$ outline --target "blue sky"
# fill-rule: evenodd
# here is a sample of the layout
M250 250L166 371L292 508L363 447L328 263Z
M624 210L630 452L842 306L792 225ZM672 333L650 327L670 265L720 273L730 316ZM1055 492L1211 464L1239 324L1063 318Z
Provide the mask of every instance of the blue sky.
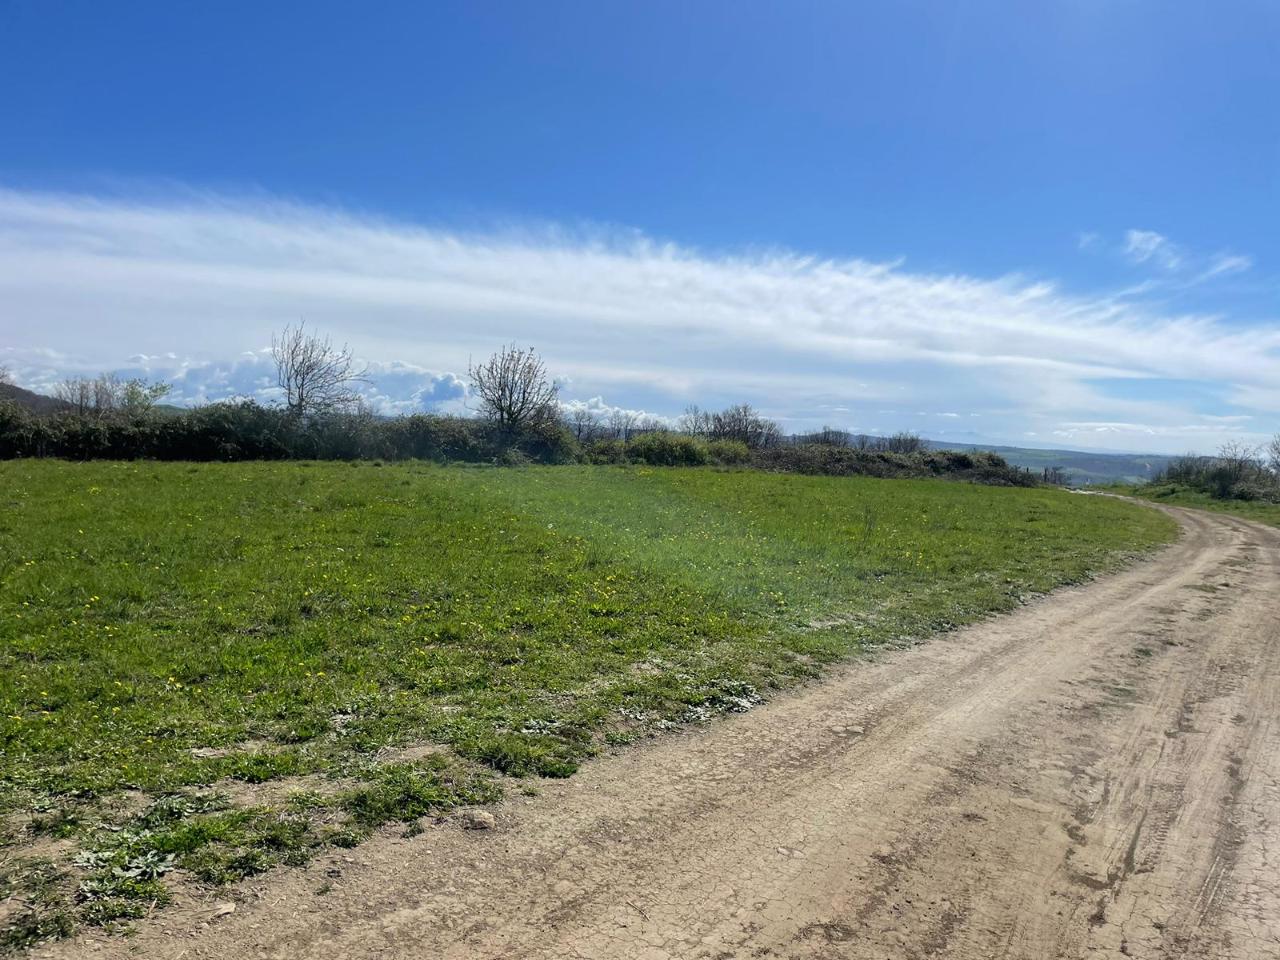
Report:
M240 392L272 397L263 351L272 330L299 317L349 343L375 370L372 401L386 410L465 408L465 362L510 339L538 346L563 379L566 400L676 415L687 404L750 401L797 429L826 422L863 430L915 429L932 436L1127 450L1209 449L1225 438L1261 439L1280 428L1280 117L1273 100L1280 83L1280 6L1266 2L822 3L72 3L0 1L0 363L37 388L69 372L110 368L169 378L188 402Z

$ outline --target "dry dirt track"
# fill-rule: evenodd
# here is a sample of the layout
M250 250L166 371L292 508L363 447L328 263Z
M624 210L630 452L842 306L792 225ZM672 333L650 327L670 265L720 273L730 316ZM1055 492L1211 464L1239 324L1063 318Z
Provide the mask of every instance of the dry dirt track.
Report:
M825 958L1280 957L1280 532L1219 515L1177 511L1186 535L1157 558L1102 582L1063 592L1008 616L836 673L832 679L745 715L591 764L576 778L500 808L497 829L481 832L440 825L411 840L389 836L250 888L233 914L209 922L209 904L169 911L132 940L64 943L49 954L165 958Z

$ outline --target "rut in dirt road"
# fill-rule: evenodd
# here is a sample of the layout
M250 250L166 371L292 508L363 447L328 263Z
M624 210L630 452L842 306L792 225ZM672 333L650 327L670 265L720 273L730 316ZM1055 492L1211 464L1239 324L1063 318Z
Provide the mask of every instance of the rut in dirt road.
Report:
M575 778L499 808L496 829L480 832L441 826L410 840L386 836L305 869L275 874L230 915L211 922L209 903L176 908L131 940L71 941L46 950L47 956L350 958L823 958L1278 957L1280 948L1280 532L1221 515L1172 510L1184 526L1184 538L1152 560L1107 580L1057 594L1020 612L834 673L831 680L739 717L590 764Z

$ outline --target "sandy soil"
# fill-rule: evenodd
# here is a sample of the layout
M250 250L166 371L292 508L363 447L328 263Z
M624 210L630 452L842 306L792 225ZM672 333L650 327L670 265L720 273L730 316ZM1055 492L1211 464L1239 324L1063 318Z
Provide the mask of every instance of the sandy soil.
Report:
M1057 594L1011 615L836 672L829 680L746 714L594 762L567 783L543 784L540 796L506 802L492 830L464 830L454 820L409 839L389 834L300 870L281 871L239 891L234 913L197 901L161 913L130 940L85 937L47 949L43 955L169 958L821 958L1280 957L1280 532L1221 515L1173 510L1186 529L1181 542L1119 576Z

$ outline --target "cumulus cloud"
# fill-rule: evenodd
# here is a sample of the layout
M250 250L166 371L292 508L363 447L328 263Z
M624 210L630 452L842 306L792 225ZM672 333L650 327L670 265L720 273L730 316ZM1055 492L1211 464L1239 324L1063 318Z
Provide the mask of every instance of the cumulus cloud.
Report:
M41 358L39 363L15 363L26 386L44 393L52 393L58 382L68 376L93 375L108 368L121 377L167 382L171 389L164 402L184 406L242 398L270 404L282 400L283 393L277 383L275 366L268 350L250 351L230 360L199 361L180 358L174 351L161 355L134 354L124 366L61 355ZM400 361L366 363L366 381L355 384L355 390L373 411L388 415L425 412L464 413L467 408L467 383L458 373L436 371ZM10 350L11 356L22 357L24 351Z
M358 385L358 390L364 399L375 411L386 414L398 414L422 412L459 413L465 411L468 391L464 377L456 373L433 371L420 366L399 361L386 362L370 361L366 367L367 383Z
M574 399L560 402L562 413L570 419L576 414L581 413L589 415L594 423L606 426L618 416L625 417L632 423L656 424L670 428L677 427L679 418L655 412L615 405L608 403L600 395L587 399Z
M33 386L70 371L131 368L172 379L184 403L236 393L270 399L275 385L263 351L273 331L300 319L344 342L375 371L368 398L384 411L464 407L467 362L511 341L536 347L565 385L565 399L604 397L624 408L674 416L690 401L710 407L746 399L795 430L830 422L858 430L861 411L881 409L964 411L1005 436L1050 432L1065 422L1122 421L1169 428L1198 421L1199 414L1176 398L1133 399L1098 389L1096 382L1158 378L1201 381L1231 404L1246 398L1274 421L1280 372L1280 327L1239 327L1212 316L1171 314L1128 297L1072 295L1047 282L1013 276L992 278L913 272L901 264L817 258L786 251L710 254L628 233L619 236L554 228L462 233L264 199L189 196L164 202L0 190L0 361ZM1166 239L1136 238L1134 252L1163 257ZM884 429L928 427L905 415Z

